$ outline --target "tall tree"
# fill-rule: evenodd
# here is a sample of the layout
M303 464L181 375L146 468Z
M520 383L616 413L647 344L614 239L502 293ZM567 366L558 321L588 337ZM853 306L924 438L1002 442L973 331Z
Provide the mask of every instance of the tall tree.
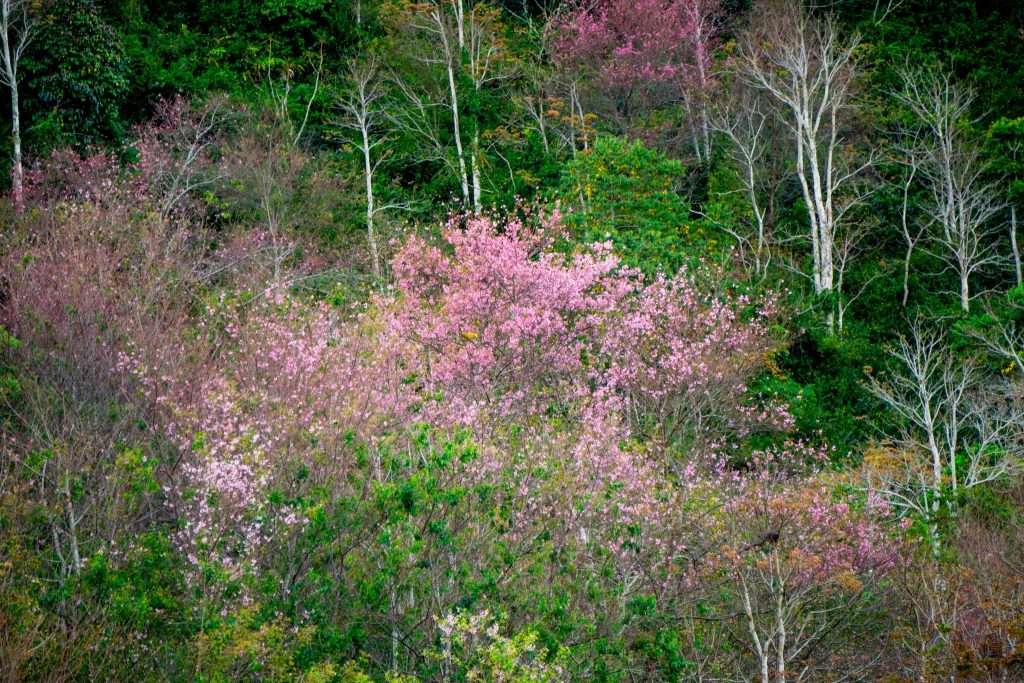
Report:
M988 176L988 164L982 155L980 147L971 140L966 129L975 94L954 81L950 75L934 69L908 66L901 70L901 89L894 94L911 113L918 133L915 148L908 156L908 162L915 168L928 196L923 209L930 224L935 226L931 240L937 246L937 255L957 274L959 285L959 301L961 310L968 313L972 296L970 282L972 276L1000 260L992 236L994 221L1005 208L1004 193Z
M751 29L741 42L738 54L738 66L741 75L749 85L767 93L781 106L781 115L787 127L795 158L797 175L808 214L813 262L812 278L815 294L830 294L836 286L836 245L845 215L863 197L853 189L853 181L871 165L871 160L857 162L849 158L843 132L851 97L851 86L856 74L855 51L860 42L859 35L843 36L835 18L830 15L820 18L813 16L798 3L770 3L761 7L751 23Z
M374 189L374 176L383 158L380 154L374 159L374 150L384 142L378 130L384 116L382 104L385 93L381 77L379 61L373 55L363 61L354 61L349 64L348 87L336 98L336 104L342 115L337 123L355 133L357 146L362 156L365 187L367 237L374 277L379 280L382 275L375 219L376 215L383 207L377 207Z
M29 4L27 0L0 0L0 43L2 43L2 70L0 70L0 81L8 87L10 95L13 155L12 164L12 196L16 210L20 212L24 205L23 184L24 172L22 156L21 125L18 70L22 55L32 38L37 26L36 20L29 11Z
M1005 179L1007 187L1007 202L1009 206L1009 235L1017 287L1024 285L1024 270L1022 266L1021 250L1018 239L1018 208L1024 201L1024 117L1010 119L1003 117L994 122L989 128L986 141L992 160L993 169Z

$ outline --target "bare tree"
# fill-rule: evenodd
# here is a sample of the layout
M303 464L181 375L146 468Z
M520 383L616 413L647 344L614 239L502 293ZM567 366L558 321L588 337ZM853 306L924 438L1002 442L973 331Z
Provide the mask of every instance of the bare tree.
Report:
M834 312L835 312L835 329L842 332L848 310L873 282L883 275L883 271L879 268L874 270L873 274L863 280L858 288L850 294L846 293L845 283L848 267L853 260L865 250L866 239L869 231L864 224L852 226L843 232L835 250L836 292Z
M321 174L308 172L313 168L311 158L301 144L307 123L320 89L322 60L315 67L313 87L308 97L299 103L303 113L301 119L293 116L292 111L296 97L293 89L294 69L287 65L277 74L268 69L266 85L271 105L262 111L255 112L240 137L229 145L225 155L225 166L236 182L227 183L224 189L242 206L257 213L265 227L274 284L282 284L282 266L294 250L290 234L310 212L311 205L328 193L319 186L332 184Z
M711 115L710 126L728 140L728 154L735 165L742 188L750 207L752 235L745 235L727 226L722 226L735 237L742 247L748 247L754 256L754 272L763 277L772 259L772 232L775 210L775 197L782 180L772 150L773 143L777 141L773 117L757 91L742 87L734 89L733 98Z
M399 53L412 64L421 66L418 73L415 67L403 69L405 76L391 75L398 92L408 99L411 111L397 117L395 122L439 150L441 158L449 158L436 127L437 121L432 112L436 109L444 109L448 118L454 152L453 173L458 179L463 204L476 212L482 211L484 157L479 122L471 111L466 111L462 99L468 96L467 87L476 95L496 82L512 77L505 68L504 49L499 12L483 3L474 3L469 0L431 0L427 2L411 5L409 11L393 19L393 31L405 41Z
M30 12L28 0L0 0L0 41L2 64L0 71L0 81L8 87L10 95L13 155L12 182L12 194L15 207L19 213L24 207L23 181L24 172L22 155L18 68L23 54L33 37L38 26L37 20Z
M993 240L994 220L1006 207L996 183L986 179L988 168L979 148L968 139L963 123L974 100L973 92L955 83L949 75L938 70L907 65L901 71L902 89L893 94L915 117L918 128L911 161L930 198L923 208L929 222L936 227L929 240L937 249L937 254L958 276L960 308L965 312L969 311L972 297L970 286L971 276L1000 260Z
M683 9L687 23L691 30L688 34L692 56L693 71L691 87L683 88L683 103L689 113L694 148L697 159L700 163L708 164L711 160L711 127L708 104L708 98L711 93L713 83L711 69L713 48L718 36L717 15L720 8L716 2L705 0L694 0L684 4Z
M1011 246L1017 286L1024 285L1024 270L1022 270L1022 259L1017 237L1017 220L1016 205L1011 203L1010 208L1010 222L1009 226Z
M767 5L753 21L751 30L742 42L738 53L739 73L746 83L769 94L782 108L781 114L793 145L798 179L808 212L813 262L812 279L816 295L831 292L836 285L835 246L844 216L864 195L849 192L852 181L872 164L872 159L854 164L848 157L842 134L843 119L850 108L850 88L856 72L855 51L860 42L859 36L841 37L837 21L831 15L821 18L812 17L800 3L779 2Z
M168 218L183 207L198 190L213 185L224 178L223 169L213 159L213 149L223 141L221 132L229 115L227 98L213 97L196 111L181 96L158 103L156 109L157 124L140 127L136 147L146 166L152 187L156 192L161 217Z
M964 330L966 334L980 343L986 350L1005 362L1009 362L1022 378L1024 378L1024 326L1016 322L1009 316L997 312L989 305L986 309L987 317L986 324L981 327L969 327ZM1024 306L1011 301L1009 305L1013 317L1024 321Z
M905 151L903 163L907 171L902 184L901 219L901 232L906 245L906 250L904 255L903 270L902 304L904 308L908 305L910 268L914 250L924 234L928 226L926 221L915 220L912 216L910 202L911 191L917 174L919 162L915 144L911 144Z
M944 504L945 491L953 493L998 479L1019 467L1021 455L1019 433L1024 415L1012 401L998 400L995 387L984 382L975 364L958 357L950 350L944 332L926 328L920 319L911 324L910 337L903 337L889 353L896 362L895 370L883 380L873 376L869 379L870 390L902 421L894 435L895 460L873 470L871 486L888 497L895 505L916 512L929 520L933 544L938 547L937 517Z
M471 8L466 26L467 39L466 50L467 59L466 70L478 99L484 88L513 77L512 72L504 67L504 42L500 35L500 15L497 10L482 3L477 3ZM480 121L475 121L473 126L471 145L473 207L477 214L482 210L482 180L481 169L484 159L481 153L480 136Z
M400 92L406 95L414 109L424 114L431 108L439 104L448 110L462 201L467 206L471 204L470 172L463 140L463 131L458 83L462 65L462 56L466 46L465 15L464 0L434 0L414 6L410 14L400 19L397 28L409 42L406 49L412 54L413 60L429 67L441 66L444 73L444 86L432 96L428 96L405 81L394 76ZM432 143L439 143L439 138L434 131L424 127L425 118L401 122L414 124L409 129L419 133L430 132L429 138Z
M336 105L343 115L337 122L343 127L355 132L358 146L363 158L366 207L366 227L374 277L379 280L382 274L375 225L375 215L389 207L375 206L374 177L377 169L384 157L380 155L374 160L374 151L385 139L377 133L385 113L380 105L385 94L382 82L379 62L373 55L365 60L350 62L348 75L349 87L336 98Z

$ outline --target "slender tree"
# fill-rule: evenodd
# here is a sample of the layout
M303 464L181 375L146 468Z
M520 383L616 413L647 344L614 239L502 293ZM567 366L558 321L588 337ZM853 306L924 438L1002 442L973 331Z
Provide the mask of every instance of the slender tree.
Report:
M915 130L914 145L907 157L929 197L922 208L929 223L935 227L929 240L937 249L937 255L956 273L959 285L959 301L961 310L968 313L972 297L970 282L972 276L1000 260L992 236L996 219L1005 209L1004 193L988 176L988 164L965 130L975 96L971 90L958 84L945 72L909 65L901 70L902 88L894 94L913 116Z
M502 59L504 48L497 11L484 3L472 3L465 0L434 0L410 5L394 17L391 25L394 38L403 42L394 52L412 68L392 70L391 77L397 89L407 101L406 111L395 116L396 124L427 143L443 159L451 159L450 145L454 147L453 174L457 177L463 205L478 213L482 210L484 156L482 150L478 103L483 91L497 81L507 78ZM450 144L434 113L441 109L449 120Z
M837 20L831 15L821 18L813 16L796 3L777 3L764 6L741 43L738 54L738 70L748 85L768 93L781 107L780 113L788 130L796 165L796 171L808 215L813 261L812 280L816 295L830 293L836 285L836 244L845 214L864 197L855 190L853 181L871 165L871 159L856 164L848 158L843 132L844 120L850 107L851 86L856 74L855 52L861 40L858 35L842 36Z
M763 276L771 262L776 193L783 177L778 164L779 156L773 153L778 131L768 106L761 94L748 88L737 87L724 105L716 109L711 118L711 128L726 138L728 158L735 164L738 179L750 208L752 227L745 234L739 226L723 226L735 237L742 247L748 246L754 257L754 270L757 275Z
M24 173L22 151L19 88L19 65L24 52L31 40L37 27L37 21L30 11L28 0L0 0L0 41L2 64L0 71L0 81L8 87L10 95L13 154L12 165L12 195L16 211L22 211L24 206Z
M352 61L349 66L348 87L336 98L336 105L342 114L337 123L354 132L357 144L362 156L365 187L367 237L374 277L379 280L382 274L375 222L375 216L382 208L375 205L374 176L383 156L374 157L374 150L385 141L377 132L384 116L382 101L385 94L381 78L380 65L376 57L372 56L363 61Z

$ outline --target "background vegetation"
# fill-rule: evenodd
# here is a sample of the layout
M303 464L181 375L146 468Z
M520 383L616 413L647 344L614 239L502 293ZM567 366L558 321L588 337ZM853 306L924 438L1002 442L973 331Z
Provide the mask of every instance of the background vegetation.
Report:
M445 0L0 0L4 200L0 204L0 672L3 680L332 681L1012 681L1024 678L1024 301L1018 222L1024 200L1024 6L1011 2L887 0L613 0L552 2Z

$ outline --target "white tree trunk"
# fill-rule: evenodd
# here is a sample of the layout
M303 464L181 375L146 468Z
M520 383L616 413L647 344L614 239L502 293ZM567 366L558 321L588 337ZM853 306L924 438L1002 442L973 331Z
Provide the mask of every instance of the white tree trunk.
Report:
M18 88L16 81L12 78L10 89L12 128L13 156L12 179L12 197L16 212L21 213L24 208L24 200L23 179L24 175L22 153L20 122L20 112Z
M22 52L30 40L34 23L29 17L23 0L0 0L0 42L3 71L0 75L0 81L8 86L10 98L13 154L12 155L12 199L16 210L19 214L24 209L23 178L24 174L22 154L18 81L18 66ZM21 14L20 21L17 15Z
M1016 281L1017 286L1024 284L1024 279L1022 279L1022 261L1017 239L1017 225L1016 206L1011 204L1010 209L1010 239L1015 269Z
M961 269L960 274L960 304L961 308L964 313L969 313L970 309L969 275L967 269Z
M374 172L371 157L371 147L367 127L365 121L361 127L366 199L366 220L368 244L370 249L372 266L375 279L380 280L381 272L379 254L374 225L375 200L373 189L373 178Z
M447 73L450 91L450 108L452 116L453 133L459 169L461 191L464 204L468 206L470 201L470 193L467 172L467 166L462 141L459 111L459 104L452 56L449 55L447 63Z
M482 210L482 203L481 198L482 194L481 185L480 160L481 159L479 147L479 133L475 132L473 137L472 146L472 186L473 208L475 214L480 214Z

